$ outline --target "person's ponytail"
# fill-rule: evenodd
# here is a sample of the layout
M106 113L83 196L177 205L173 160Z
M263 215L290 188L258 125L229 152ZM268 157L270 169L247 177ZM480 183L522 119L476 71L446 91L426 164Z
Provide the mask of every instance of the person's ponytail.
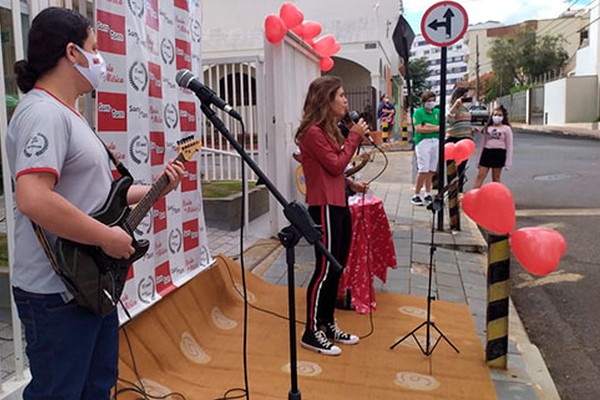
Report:
M27 93L33 88L38 77L36 72L32 70L29 64L26 60L19 60L14 65L14 71L17 76L17 84L19 88L23 93Z

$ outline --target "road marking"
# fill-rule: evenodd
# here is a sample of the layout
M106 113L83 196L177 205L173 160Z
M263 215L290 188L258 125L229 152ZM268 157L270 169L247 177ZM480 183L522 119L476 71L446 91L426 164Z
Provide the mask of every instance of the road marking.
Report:
M600 209L532 209L528 210L516 210L516 216L524 217L545 216L564 216L568 217L587 216L600 216Z
M552 284L566 282L577 282L583 279L582 275L574 273L566 273L563 271L558 271L550 274L546 276L539 278L534 278L529 275L525 274L520 274L520 278L524 280L524 281L514 286L519 289L537 287Z

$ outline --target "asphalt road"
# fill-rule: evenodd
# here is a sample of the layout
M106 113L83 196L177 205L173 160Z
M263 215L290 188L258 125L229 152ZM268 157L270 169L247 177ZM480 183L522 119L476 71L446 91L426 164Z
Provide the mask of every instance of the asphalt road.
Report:
M554 136L516 130L513 168L507 172L503 172L502 181L512 192L517 210L517 228L540 226L550 227L560 232L567 241L567 250L555 272L545 276L535 276L523 269L513 256L511 263L511 296L532 342L539 347L562 399L595 400L600 398L600 258L598 251L600 240L600 140ZM471 181L466 186L467 190L471 188L477 165L473 156L467 175Z

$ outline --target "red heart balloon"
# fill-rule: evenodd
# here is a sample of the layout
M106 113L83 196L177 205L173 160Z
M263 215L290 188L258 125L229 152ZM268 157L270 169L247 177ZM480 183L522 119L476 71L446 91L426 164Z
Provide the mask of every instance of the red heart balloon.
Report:
M530 227L516 230L510 236L510 242L511 248L515 257L522 266L528 271L537 275L544 275L548 274L556 269L559 263L560 259L564 254L566 250L566 242L563 236L558 232L550 228L538 227Z
M455 143L446 143L444 146L444 160L447 161L454 160Z
M302 36L304 40L314 39L316 37L320 34L322 30L321 26L318 22L312 21L305 21L302 23L303 29L303 36Z
M281 5L280 11L280 16L286 25L287 29L291 29L301 24L304 18L303 13L292 3L288 2Z
M265 32L266 39L272 44L276 44L280 42L286 36L287 29L282 19L278 16L274 14L271 14L266 17L264 22Z
M465 213L480 226L493 232L500 234L508 234L514 229L515 223L515 209L514 200L512 194L503 184L496 182L491 182L478 189L469 190L463 197L462 202L462 207Z
M313 48L322 57L329 57L334 54L335 40L334 36L332 34L328 34L323 36L316 40L315 40Z
M334 61L329 57L322 57L320 61L320 69L324 72L326 72L332 69L334 65Z
M473 141L468 139L463 139L457 143L454 154L454 158L457 164L459 164L466 160L470 158L473 153L475 149L475 145Z
M304 24L300 24L291 29L290 30L296 34L299 37L304 39L305 33L305 29Z

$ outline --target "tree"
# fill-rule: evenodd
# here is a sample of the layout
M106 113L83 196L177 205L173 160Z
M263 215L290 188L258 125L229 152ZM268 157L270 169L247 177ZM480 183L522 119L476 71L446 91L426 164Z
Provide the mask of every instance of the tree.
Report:
M550 35L538 37L534 28L529 26L524 29L519 30L514 34L494 41L488 55L492 62L492 67L495 77L490 83L490 90L498 96L506 95L515 86L525 86L531 84L535 79L548 73L558 75L565 64L568 56L564 48L565 40L562 36L554 36Z
M428 61L425 57L409 61L409 70L411 82L411 88L413 99L413 104L415 108L421 105L421 94L425 91L430 89L430 87L426 80L430 74L428 67Z

